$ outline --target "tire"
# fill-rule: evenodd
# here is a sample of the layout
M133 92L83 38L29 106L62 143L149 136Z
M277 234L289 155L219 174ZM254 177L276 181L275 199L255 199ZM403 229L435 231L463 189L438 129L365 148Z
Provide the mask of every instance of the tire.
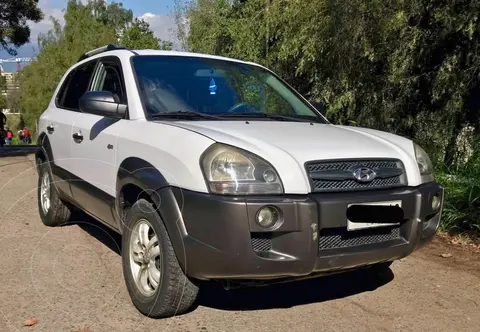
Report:
M154 318L165 318L186 313L194 307L198 295L199 289L182 271L162 219L151 203L141 198L132 206L127 214L122 239L122 262L124 278L128 292L135 307L144 315ZM140 278L144 283L137 283L135 280L142 270L141 265L144 271L154 271L150 274L143 272L150 277ZM149 250L145 249L137 243L150 243ZM158 242L150 240L156 234ZM161 271L159 278L155 278L157 271ZM134 256L137 261L144 259L141 263L134 262ZM147 234L146 239L138 234ZM157 282L157 287L152 286Z
M60 199L58 191L52 180L53 179L50 167L47 162L44 162L40 159L37 160L38 170L38 177L37 196L38 208L41 220L44 225L51 227L53 227L65 224L70 220L71 212L70 206L65 203ZM45 198L44 193L49 200L48 209L43 203L45 202ZM42 191L44 188L48 188L48 194ZM46 180L46 184L42 182Z

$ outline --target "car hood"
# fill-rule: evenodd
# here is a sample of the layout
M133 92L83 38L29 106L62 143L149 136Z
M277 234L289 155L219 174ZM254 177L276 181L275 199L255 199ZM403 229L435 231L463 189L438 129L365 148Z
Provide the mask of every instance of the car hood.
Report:
M180 121L176 122L165 122L203 135L217 142L232 145L247 150L260 156L272 164L279 171L292 172L293 168L301 169L307 181L304 164L309 161L318 160L362 158L394 158L402 160L407 170L407 178L415 182L416 173L408 170L416 170L416 165L413 142L405 138L384 132L364 128L302 122L261 121ZM281 176L284 181L285 175Z

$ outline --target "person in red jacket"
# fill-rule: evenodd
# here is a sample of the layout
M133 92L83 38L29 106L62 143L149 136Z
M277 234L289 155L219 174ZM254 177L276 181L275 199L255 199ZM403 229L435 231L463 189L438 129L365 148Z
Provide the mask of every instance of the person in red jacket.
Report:
M26 128L28 127L24 127L23 131L24 137L24 143L29 144L31 143L31 137L28 129Z
M5 143L7 145L11 145L11 144L13 137L13 133L7 126L6 130L6 134Z

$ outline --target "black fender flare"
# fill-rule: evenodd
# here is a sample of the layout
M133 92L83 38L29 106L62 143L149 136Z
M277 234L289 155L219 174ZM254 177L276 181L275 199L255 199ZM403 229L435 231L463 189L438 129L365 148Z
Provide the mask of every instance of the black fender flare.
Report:
M51 168L50 162L52 164L54 160L50 142L48 137L46 133L42 132L38 137L37 142L37 147L35 153L35 164L38 172L38 160L41 156L42 155L46 158L45 162L47 162Z
M128 157L120 164L117 175L116 188L116 200L115 204L118 216L122 216L123 205L121 192L124 187L128 185L134 185L149 195L155 205L160 216L163 221L178 260L182 269L186 267L186 256L184 245L184 239L187 234L180 206L174 191L160 171L147 161L136 157ZM123 222L120 220L120 227L123 227ZM184 202L180 202L182 206Z

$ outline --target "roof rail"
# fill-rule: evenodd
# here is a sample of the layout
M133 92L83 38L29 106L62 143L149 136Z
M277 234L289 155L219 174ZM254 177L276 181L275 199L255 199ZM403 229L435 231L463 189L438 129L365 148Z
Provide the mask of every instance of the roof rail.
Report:
M93 50L87 52L81 56L77 62L79 62L89 57L105 52L115 50L130 50L130 49L125 47L114 44L110 44L103 46Z

